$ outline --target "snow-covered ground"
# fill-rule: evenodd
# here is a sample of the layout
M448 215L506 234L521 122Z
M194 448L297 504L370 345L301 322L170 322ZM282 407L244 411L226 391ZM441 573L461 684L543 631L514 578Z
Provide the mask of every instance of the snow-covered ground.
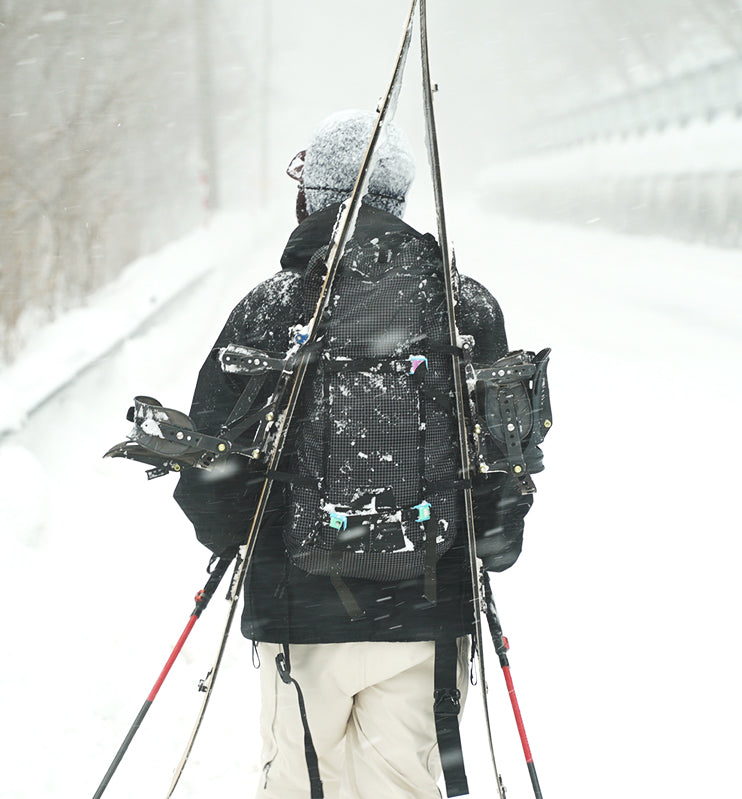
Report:
M725 796L735 791L740 705L738 641L740 533L735 492L738 479L742 274L739 253L642 238L513 220L450 202L449 223L460 269L487 283L503 305L512 348L554 348L550 370L555 426L544 446L547 466L529 519L524 554L514 569L494 579L495 596L512 646L510 662L546 799L684 799ZM198 368L231 307L260 279L273 272L292 223L287 212L279 218L224 217L176 250L185 271L213 266L202 279L46 403L0 445L0 515L5 533L0 582L3 588L0 751L1 799L77 799L92 795L188 618L208 557L170 497L174 479L146 481L143 467L100 457L129 430L125 412L134 394L147 393L171 407L187 409ZM248 642L235 629L202 731L176 795L183 798L251 796L258 771L257 679ZM195 689L213 657L226 606L219 592L195 629L107 791L108 798L164 797L201 697ZM489 649L489 679L498 759L511 799L533 795L497 662ZM471 692L463 732L473 798L494 796L477 692ZM84 338L99 339L112 316L96 316L85 331L74 323L31 345L26 363L46 346L43 363L51 369ZM147 280L153 292L164 276L157 255L149 261ZM120 283L119 306L149 302L146 291L133 296ZM412 207L410 222L430 229L431 215ZM21 414L17 404L0 415Z

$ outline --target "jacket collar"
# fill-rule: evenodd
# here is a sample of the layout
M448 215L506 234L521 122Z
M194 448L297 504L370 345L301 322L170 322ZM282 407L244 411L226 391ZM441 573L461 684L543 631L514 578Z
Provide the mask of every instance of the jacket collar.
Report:
M333 204L309 216L296 227L289 238L281 259L281 268L303 271L316 251L329 243L339 210L339 204ZM358 241L364 241L383 232L404 232L414 237L420 238L419 233L396 216L368 205L362 205L359 214L353 238Z

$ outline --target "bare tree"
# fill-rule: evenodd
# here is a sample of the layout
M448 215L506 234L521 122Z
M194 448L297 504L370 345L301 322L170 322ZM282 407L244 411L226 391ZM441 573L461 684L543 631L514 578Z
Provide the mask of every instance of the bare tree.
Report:
M203 146L199 143L199 121L205 129L218 123L218 108L204 112L198 101L196 32L200 21L169 0L141 4L110 0L59 0L53 5L7 1L0 3L0 94L4 118L0 127L0 322L5 359L15 351L29 326L79 302L133 259L195 226L204 216L204 190L200 172ZM229 59L246 58L246 53L231 49ZM224 65L221 52L215 68ZM244 80L237 93L245 95Z

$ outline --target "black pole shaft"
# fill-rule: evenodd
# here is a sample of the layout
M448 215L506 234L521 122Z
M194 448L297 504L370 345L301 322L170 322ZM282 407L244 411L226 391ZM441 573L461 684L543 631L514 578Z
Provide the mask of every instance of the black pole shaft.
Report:
M139 728L143 720L152 704L152 700L148 698L144 703L114 758L92 799L100 799L124 756L132 740Z
M542 795L536 771L533 761L529 761L527 765L532 785L536 799L542 799Z

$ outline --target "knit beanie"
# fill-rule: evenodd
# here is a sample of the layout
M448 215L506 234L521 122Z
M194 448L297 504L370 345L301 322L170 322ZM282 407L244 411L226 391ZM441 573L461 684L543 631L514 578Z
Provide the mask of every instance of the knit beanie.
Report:
M344 201L351 194L377 120L377 113L360 110L346 110L334 114L322 121L315 131L307 148L302 173L302 181L305 194L307 211L311 214L331 204ZM364 202L375 207L401 217L404 212L406 195L416 172L410 144L403 132L391 123L385 123L376 150L376 158Z

